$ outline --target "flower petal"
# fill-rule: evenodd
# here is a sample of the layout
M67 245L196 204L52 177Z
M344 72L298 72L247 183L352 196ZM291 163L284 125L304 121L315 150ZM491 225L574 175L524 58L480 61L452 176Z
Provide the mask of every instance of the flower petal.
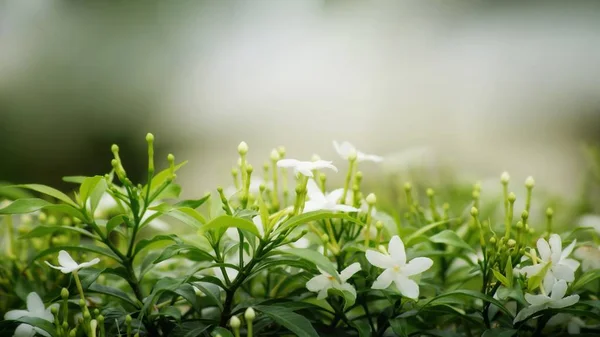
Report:
M305 166L299 166L295 168L296 172L301 174L307 177L308 177L312 178L313 176L312 170L309 168Z
M334 140L333 145L336 151L343 159L347 159L351 152L355 152L356 150L354 146L350 143L346 141L342 142L341 144Z
M419 295L419 287L416 282L401 274L396 274L395 284L399 291L406 297L413 299L417 299Z
M556 278L553 273L552 270L549 270L545 275L543 281L543 285L545 289L552 289L556 281Z
M318 160L313 162L312 163L312 169L317 169L328 168L336 172L338 172L338 169L332 163L332 161Z
M557 282L554 285L551 289L551 293L550 297L552 301L556 301L562 299L566 293L568 286L566 281L562 279Z
M368 250L366 253L366 257L369 263L374 266L385 269L394 267L395 263L389 255L386 255L374 250Z
M545 239L541 238L537 240L537 244L536 244L538 252L542 260L546 262L550 260L552 252L551 251L550 247Z
M383 161L383 157L375 155L370 154L366 154L359 152L357 158L358 161L366 161L379 162Z
M96 264L100 262L100 259L98 258L94 258L94 259L88 262L86 262L79 264L78 269L86 268Z
M255 225L256 226L259 233L262 237L264 234L264 228L261 217L262 216L258 215L254 217L253 216L252 220ZM239 238L239 234L238 232L238 236Z
M552 234L550 237L549 242L551 250L551 260L555 263L559 262L562 252L562 241L559 235L557 234Z
M66 274L70 273L73 269L69 268L67 268L59 266L55 266L51 264L47 261L44 261L47 265L54 269L60 270L62 273Z
M525 293L524 297L527 302L531 305L543 305L551 301L550 297L547 296L542 294L532 295L534 294Z
M385 270L378 276L377 280L373 283L372 288L373 289L384 289L388 288L394 279L395 275L394 270L390 268Z
M535 265L527 266L520 269L520 273L523 274L524 274L529 278L536 275L540 273L544 266L543 264L537 264Z
M564 280L568 282L570 282L574 281L574 270L572 269L568 266L566 265L560 264L552 267L552 272L556 278L560 280Z
M5 313L4 318L6 320L14 320L25 316L29 316L29 311L25 310L12 310Z
M13 337L31 337L35 336L35 332L34 327L28 324L21 324L15 329Z
M345 282L349 279L356 273L361 270L361 268L360 263L356 262L349 266L344 269L340 274L340 281Z
M318 294L317 299L320 300L327 298L328 294L328 289L330 288L328 287L319 291Z
M576 244L576 240L573 240L561 253L560 259L561 261L567 258L572 252Z
M39 295L35 292L30 292L32 293L29 293L26 300L27 304L27 308L29 312L37 316L38 314L42 314L45 312L46 308L42 300Z
M348 283L344 283L339 286L336 288L350 292L353 296L354 299L356 299L356 291L354 287L350 284Z
M310 201L306 201L303 209L303 213L305 213L320 210L324 209L325 204L321 202L317 201L309 200Z
M76 268L78 265L70 255L69 253L63 250L59 251L58 261L60 265L60 266L68 268Z
M296 167L299 163L299 161L295 159L282 159L278 161L277 162L277 166L280 167L285 168Z
M580 264L579 262L573 259L572 259L566 258L568 259L561 260L560 265L565 265L567 266L574 271L575 271L579 268ZM598 256L595 256L591 258L594 259L599 259L596 261L600 261L600 258L596 257Z
M395 263L402 266L406 264L406 257L405 248L403 243L399 236L395 235L391 239L388 246L388 250L391 256Z
M310 200L319 202L323 203L326 201L326 197L318 186L314 179L308 179L306 189L307 187L307 196L308 196Z
M343 189L337 189L328 193L325 198L330 202L333 203L338 203L340 200L343 194Z
M401 273L407 276L410 276L422 273L427 270L433 265L433 261L429 258L423 257L417 257L408 262L405 266L401 268Z
M343 212L359 212L359 209L356 208L348 205L344 205L338 204L340 205L335 205L333 206L333 210Z
M548 305L552 308L563 308L571 306L579 302L580 296L578 295L571 295L557 301L553 301Z
M518 313L513 322L513 324L519 322L536 313L544 309L544 306L538 305L534 305L524 308Z
M316 292L320 291L327 288L331 287L331 282L327 276L323 275L317 275L309 280L306 284L306 287L309 291Z

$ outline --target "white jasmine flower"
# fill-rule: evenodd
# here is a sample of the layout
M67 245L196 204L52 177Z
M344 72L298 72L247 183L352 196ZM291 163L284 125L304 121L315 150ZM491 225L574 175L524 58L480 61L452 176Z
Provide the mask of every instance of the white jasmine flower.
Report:
M374 250L367 250L366 257L370 264L380 268L385 269L373 284L372 289L387 289L393 281L397 289L405 296L412 299L417 299L419 295L419 285L409 277L418 275L429 269L433 265L433 261L429 258L423 257L414 258L409 262L406 261L406 254L403 241L396 235L391 238L388 247L389 255L383 254Z
M548 326L562 326L567 325L567 332L571 335L577 335L581 333L581 328L586 326L584 321L577 317L572 315L563 313L559 313L551 317L546 324Z
M591 214L587 214L582 216L578 219L578 225L581 227L588 227L593 228L599 235L600 233L600 215Z
M568 286L566 281L563 279L555 283L554 284L551 290L550 296L543 294L535 295L527 293L525 295L525 300L531 305L522 309L515 318L513 323L517 323L530 316L542 310L550 308L563 308L571 306L575 304L579 301L579 295L572 295L565 297Z
M55 266L46 261L44 262L49 266L62 272L62 273L67 274L78 270L84 268L89 267L96 264L100 262L100 258L94 258L93 260L79 264L75 262L68 252L62 250L59 252L58 261L60 266Z
M359 162L365 161L380 162L384 159L379 156L370 154L366 154L357 150L351 143L345 141L341 143L341 144L334 140L333 144L336 151L342 158L348 160L349 156L355 154L356 156L356 160Z
M327 297L327 293L330 288L348 291L356 298L356 291L354 287L346 282L349 279L357 272L361 270L360 264L356 262L346 268L336 276L341 280L339 282L336 277L331 275L319 268L321 274L314 277L306 283L306 288L312 292L318 292L317 299L323 299Z
M537 249L542 262L534 265L521 268L520 272L529 278L545 271L546 273L543 278L543 285L545 289L551 289L557 280L564 280L568 282L574 281L574 274L580 263L573 259L567 258L573 250L576 243L575 240L562 251L562 240L558 234L552 234L548 243L545 239L541 238L537 241Z
M329 193L324 194L313 179L309 179L307 183L307 195L310 199L305 202L303 213L312 211L323 210L347 212L358 212L358 209L350 206L338 203L341 198L343 193L343 189L337 189Z
M600 247L595 247L587 245L586 246L582 246L575 250L574 255L577 259L581 260L582 264L581 265L583 273L594 269L600 269Z
M308 177L313 177L312 171L321 169L326 168L332 169L333 171L338 172L337 168L333 165L331 161L318 160L314 161L301 161L294 159L282 159L277 162L277 167L289 168L293 168L296 174L300 173L301 174Z
M4 316L4 320L15 320L24 317L29 317L40 318L49 322L53 321L54 317L51 312L51 306L46 309L38 293L32 292L28 294L26 302L27 310L12 310L7 312ZM32 337L37 333L49 337L51 336L45 331L39 328L23 323L18 326L15 331L13 337Z

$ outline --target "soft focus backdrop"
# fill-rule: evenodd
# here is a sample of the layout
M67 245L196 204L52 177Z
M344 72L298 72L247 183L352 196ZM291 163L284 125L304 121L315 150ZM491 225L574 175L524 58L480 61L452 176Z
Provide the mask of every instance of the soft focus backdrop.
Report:
M325 159L337 159L331 145L332 139L352 141L361 150L387 156L383 171L409 166L448 165L473 180L497 177L505 169L520 181L532 174L540 184L555 191L573 191L585 164L580 144L600 141L600 2L564 2L408 1L225 1L125 2L106 3L38 0L0 1L0 181L45 183L64 187L59 178L65 175L105 173L110 169L110 143L120 144L129 173L145 170L145 132L155 133L159 154L175 153L178 159L190 159L190 165L179 174L187 194L197 195L207 189L228 184L229 168L235 163L237 143L245 139L251 147L251 157L258 168L273 146L286 145L290 157L308 159L315 152Z

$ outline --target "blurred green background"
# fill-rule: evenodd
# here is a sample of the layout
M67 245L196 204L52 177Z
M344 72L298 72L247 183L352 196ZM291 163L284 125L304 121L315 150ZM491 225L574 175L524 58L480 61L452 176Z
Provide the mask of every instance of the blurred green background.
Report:
M345 1L262 1L92 2L16 0L0 2L0 181L43 183L65 188L61 176L99 174L110 170L110 144L119 143L128 173L142 175L146 159L144 136L149 130L156 135L159 156L174 152L178 160L189 159L191 164L179 174L188 194L198 194L209 188L228 184L229 169L235 162L235 146L243 139L251 145L251 159L259 166L273 146L286 145L290 156L306 160L315 152L325 159L337 159L331 145L332 139L352 141L361 150L387 156L384 172L410 167L452 167L473 181L497 176L506 169L519 181L532 174L540 184L556 191L574 191L585 162L579 150L582 142L598 143L600 127L600 4L596 1L560 2L413 1L381 2Z

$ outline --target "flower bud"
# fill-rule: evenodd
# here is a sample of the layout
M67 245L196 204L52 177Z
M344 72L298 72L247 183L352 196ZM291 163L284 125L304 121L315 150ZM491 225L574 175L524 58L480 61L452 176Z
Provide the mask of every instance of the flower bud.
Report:
M280 157L281 158L285 157L286 151L285 147L283 146L279 146L277 149L278 152Z
M371 206L375 204L377 200L375 194L371 193L366 197L366 200L367 204Z
M357 158L357 152L355 150L351 150L349 154L348 155L348 160L352 162L356 160Z
M311 158L311 161L315 162L316 161L321 160L320 156L316 154L313 154Z
M530 234L534 234L535 233L535 229L533 228L529 228L529 232Z
M510 203L514 203L516 200L516 195L512 192L510 192L508 196L508 200Z
M382 245L379 245L378 248L379 252L380 252L387 255L388 253L386 247Z
M111 147L111 152L116 153L120 152L119 151L119 146L115 144L114 143Z
M552 208L549 207L548 209L547 207L546 214L548 217L552 217L554 212Z
M67 300L69 297L69 292L67 288L62 288L61 293L61 297L63 300Z
M244 319L245 317L246 321L250 321L250 322L254 320L256 316L256 314L253 308L252 307L248 307L245 312L244 315Z
M273 149L270 154L270 159L273 161L278 161L280 159L280 155L278 151L275 149Z
M501 175L501 182L503 185L507 185L509 183L510 177L509 173L505 171Z
M476 207L472 207L470 213L473 217L477 217L479 213L477 208Z
M63 217L61 220L62 226L69 227L73 224L71 223L73 223L71 218L67 217Z
M377 221L375 224L375 228L379 231L383 229L383 225L384 226L382 221Z
M132 320L132 317L130 315L126 315L125 322L128 325L130 325Z
M531 189L534 187L535 183L534 177L530 176L526 178L525 183L526 188Z
M241 323L240 319L236 316L232 316L230 320L230 326L234 329L239 329L241 325Z
M412 190L412 186L411 184L407 182L407 183L404 184L404 189L407 193L408 192Z
M475 189L472 193L473 200L474 199L479 199L480 197L480 192L476 190Z
M428 188L426 191L427 196L431 198L432 197L436 194L435 193L433 189L432 188Z
M497 241L496 237L491 237L489 240L490 244L495 244Z
M524 220L528 219L529 215L529 213L525 210L524 210L521 215L521 218Z
M100 325L102 325L104 323L104 319L105 319L103 315L102 316L101 314L97 316L97 320Z
M325 243L329 242L329 236L326 234L322 234L320 238L323 243Z
M56 316L58 313L59 308L56 306L52 306L50 311L52 314L52 315Z
M154 135L151 133L147 133L146 137L146 141L149 143L153 143L154 141Z
M253 166L251 164L247 164L246 168L246 172L249 174L251 174L253 171Z
M509 239L507 242L507 246L510 248L512 248L516 245L516 241L513 239Z
M47 224L51 226L53 226L57 224L57 218L53 215L49 215L51 216L48 216Z
M240 142L237 149L239 154L243 156L243 155L247 154L249 148L246 142L242 141L243 142Z
M45 212L44 214L43 212L39 214L38 217L39 222L43 223L47 220L47 216Z
M517 230L521 230L525 227L524 226L522 221L518 221L515 226Z
M96 336L97 322L94 318L92 321L91 319L90 326L90 331L92 332L92 336Z

